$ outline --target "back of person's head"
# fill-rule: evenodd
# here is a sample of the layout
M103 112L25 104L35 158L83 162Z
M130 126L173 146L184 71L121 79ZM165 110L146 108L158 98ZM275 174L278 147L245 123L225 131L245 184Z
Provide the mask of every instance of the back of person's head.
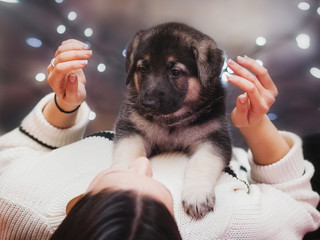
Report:
M139 195L131 191L117 191L105 190L97 194L86 194L72 209L53 235L51 240L62 240L66 239L71 240L101 240L105 239L112 240L171 240L181 239L176 223L173 217L163 204L149 197Z

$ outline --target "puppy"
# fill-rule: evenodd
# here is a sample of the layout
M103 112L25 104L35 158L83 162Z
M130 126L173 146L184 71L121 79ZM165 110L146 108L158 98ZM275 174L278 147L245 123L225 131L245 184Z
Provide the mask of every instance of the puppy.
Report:
M222 52L211 38L191 27L180 23L167 23L136 33L127 49L126 64L127 78L126 82L127 88L126 98L122 107L115 129L113 166L127 168L131 161L142 156L150 157L163 152L180 151L189 155L190 159L186 169L182 197L183 206L187 214L196 218L201 218L214 207L214 187L220 174L230 161L231 155L231 145L225 113L224 92L219 78L224 60Z

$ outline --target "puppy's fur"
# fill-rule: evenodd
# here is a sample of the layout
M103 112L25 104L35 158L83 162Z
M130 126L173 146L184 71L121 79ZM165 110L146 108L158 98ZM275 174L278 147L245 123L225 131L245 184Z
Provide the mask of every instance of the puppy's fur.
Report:
M113 166L127 168L130 162L141 156L149 157L163 152L174 151L181 151L191 156L185 174L184 188L182 195L183 205L187 213L196 218L200 218L214 207L214 187L220 174L230 161L231 155L231 144L225 114L224 92L219 78L224 60L222 51L217 48L215 43L211 38L191 27L178 23L168 23L137 32L127 49L126 63L127 77L127 95L116 125L116 133L114 143L114 159Z

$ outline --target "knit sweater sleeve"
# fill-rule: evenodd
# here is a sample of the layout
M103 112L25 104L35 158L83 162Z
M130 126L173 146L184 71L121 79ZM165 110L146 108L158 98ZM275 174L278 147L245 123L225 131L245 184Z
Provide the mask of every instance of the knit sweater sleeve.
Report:
M302 141L297 135L287 132L280 132L290 146L290 151L284 157L274 164L264 166L256 164L253 159L252 153L249 151L248 156L251 169L249 172L250 191L247 195L247 199L239 209L246 209L246 213L240 212L247 218L241 220L238 214L234 214L234 226L240 226L244 221L250 221L250 225L255 229L254 234L258 236L259 229L263 232L263 236L270 234L271 239L301 239L308 232L317 230L320 226L320 214L316 207L319 202L319 194L313 191L310 180L314 173L314 168L312 164L304 159L302 151ZM247 216L255 216L254 220Z
M304 158L302 150L302 141L297 135L287 132L281 132L281 134L290 146L290 150L279 162L265 166L259 165L255 163L251 152L249 150L249 161L251 168L251 178L254 183L270 184L273 187L284 192L300 202L311 205L312 207L316 207L319 202L319 195L315 192L312 191L311 181L310 181L314 173L314 166Z
M273 184L279 184L291 181L299 178L304 174L305 170L305 163L302 151L302 142L300 138L296 135L292 133L282 131L281 134L284 138L290 147L290 151L281 159L273 164L267 165L260 165L255 163L251 151L248 152L248 156L251 169L251 178L254 182L258 183Z
M84 102L79 109L75 125L69 128L65 129L60 129L53 126L46 120L42 112L47 103L54 97L53 92L43 98L34 108L23 120L20 126L19 130L25 135L37 142L37 143L52 149L60 147L71 143L81 139L83 136L86 126L88 122L88 117L90 110L87 104Z

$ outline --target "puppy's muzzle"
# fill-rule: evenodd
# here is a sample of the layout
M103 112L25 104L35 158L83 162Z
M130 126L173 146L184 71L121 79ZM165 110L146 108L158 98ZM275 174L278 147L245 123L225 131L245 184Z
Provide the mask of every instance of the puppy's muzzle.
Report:
M161 97L162 99L165 95L165 93L161 91L155 90L156 91L151 91L144 93L140 100L141 106L145 109L153 111L158 111L160 107Z
M149 98L145 98L141 103L142 107L146 109L149 109L156 110L157 103L155 99Z

